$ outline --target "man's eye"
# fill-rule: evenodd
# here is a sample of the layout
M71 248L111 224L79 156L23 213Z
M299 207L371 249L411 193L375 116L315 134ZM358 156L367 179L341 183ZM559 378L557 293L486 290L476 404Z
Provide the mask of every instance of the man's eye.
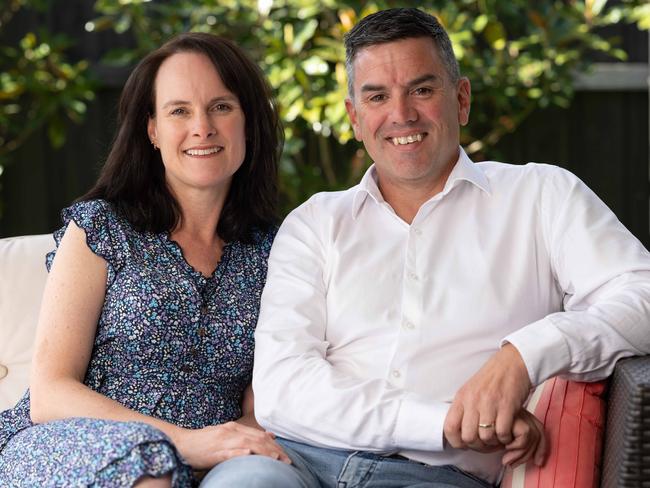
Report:
M415 95L422 96L430 95L433 91L431 88L427 87L417 87L413 92Z
M170 112L172 113L170 114L175 115L182 115L186 113L186 110L183 108L176 108Z
M385 100L386 100L386 96L383 94L377 94L370 97L369 96L369 101L374 102L381 102Z

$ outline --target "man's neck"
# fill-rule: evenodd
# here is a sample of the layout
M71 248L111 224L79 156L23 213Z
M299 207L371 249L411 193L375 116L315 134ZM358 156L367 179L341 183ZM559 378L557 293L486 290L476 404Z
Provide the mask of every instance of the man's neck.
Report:
M382 183L382 178L378 174L378 187L384 199L392 208L400 218L410 225L414 219L422 205L443 190L454 165L450 165L434 182L425 182L421 183L393 181Z

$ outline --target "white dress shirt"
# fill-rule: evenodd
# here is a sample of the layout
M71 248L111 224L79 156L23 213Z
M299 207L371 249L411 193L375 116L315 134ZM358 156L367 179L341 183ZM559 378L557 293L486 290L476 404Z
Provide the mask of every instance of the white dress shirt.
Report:
M650 255L597 197L575 175L555 166L536 164L517 166L494 162L472 163L463 150L443 190L421 206L411 225L399 218L381 195L372 166L358 185L346 191L317 194L290 214L280 228L272 248L257 330L253 383L256 417L263 427L283 437L318 446L400 454L432 465L453 464L494 483L499 476L501 453L483 454L443 446L443 422L456 391L506 342L512 343L523 357L533 385L558 374L581 380L598 380L610 374L619 357L650 353Z

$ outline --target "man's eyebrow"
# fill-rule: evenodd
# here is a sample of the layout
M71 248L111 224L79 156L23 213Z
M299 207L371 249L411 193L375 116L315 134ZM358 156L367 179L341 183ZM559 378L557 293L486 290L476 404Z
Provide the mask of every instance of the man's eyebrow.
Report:
M385 89L386 88L382 85L365 84L361 87L360 91L363 93L368 92L372 92L381 91Z
M443 79L439 76L430 73L418 77L408 82L406 86L410 88L426 82L435 82L437 85L441 83ZM385 85L367 84L363 84L360 89L361 93L382 91L386 89Z
M434 74L425 74L415 79L410 81L407 85L408 87L412 87L426 82L438 82L435 84L438 84L442 82L442 78Z
M212 105L218 102L236 102L237 98L235 95L229 94L227 95L219 96L211 99L208 105ZM163 104L162 108L164 109L173 106L177 106L190 105L191 103L190 101L182 100L171 100Z

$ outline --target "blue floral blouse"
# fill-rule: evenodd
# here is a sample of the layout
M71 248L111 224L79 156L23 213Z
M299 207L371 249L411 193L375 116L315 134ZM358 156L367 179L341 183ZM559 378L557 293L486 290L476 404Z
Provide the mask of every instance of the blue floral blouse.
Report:
M184 258L180 247L166 234L143 233L136 230L104 200L94 200L75 204L63 211L64 227L54 233L57 247L71 219L86 232L87 243L91 250L106 261L108 270L106 296L98 324L91 358L84 381L86 385L134 410L188 428L198 428L234 420L241 416L240 404L244 390L251 381L254 341L253 335L258 315L260 297L266 276L267 260L274 233L256 232L254 245L235 242L226 245L220 262L211 276L206 277L191 267ZM189 470L164 434L145 424L84 419L83 429L69 427L80 420L71 419L33 426L29 418L29 396L29 391L15 408L0 414L0 479L24 479L28 474L42 480L60 480L63 485L75 485L78 480L135 480L144 473L123 460L131 456L142 466L142 458L162 470L175 466L175 485L191 484ZM111 452L119 445L118 453L84 460L82 468L57 461L56 452L85 445L89 452L99 450ZM135 447L141 450L151 438L150 451L140 455ZM97 429L108 429L112 437L97 436ZM47 255L47 267L51 267L55 255L55 250ZM85 431L84 438L93 439L93 445L78 436Z

